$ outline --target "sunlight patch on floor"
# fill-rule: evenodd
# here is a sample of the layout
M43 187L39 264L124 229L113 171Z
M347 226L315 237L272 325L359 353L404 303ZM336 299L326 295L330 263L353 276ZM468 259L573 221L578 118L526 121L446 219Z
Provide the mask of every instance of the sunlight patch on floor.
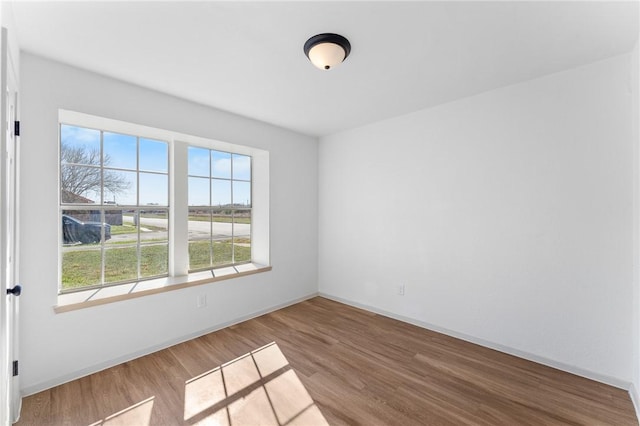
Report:
M151 425L151 417L153 409L154 399L156 397L151 397L147 399L129 407L104 419L91 424L90 426L128 426L132 425L147 426Z
M278 426L301 425L328 425L326 420L276 344L272 343L253 351L204 374L189 380L185 384L184 420L190 425L274 425Z

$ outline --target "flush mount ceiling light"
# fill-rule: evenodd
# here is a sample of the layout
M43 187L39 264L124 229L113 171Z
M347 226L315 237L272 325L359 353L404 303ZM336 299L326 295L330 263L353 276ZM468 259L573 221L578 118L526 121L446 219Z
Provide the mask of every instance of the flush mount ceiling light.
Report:
M350 55L351 46L348 40L344 37L340 35L331 33L323 33L311 37L304 45L304 50L305 54L309 59L317 68L325 70L330 70L345 60Z

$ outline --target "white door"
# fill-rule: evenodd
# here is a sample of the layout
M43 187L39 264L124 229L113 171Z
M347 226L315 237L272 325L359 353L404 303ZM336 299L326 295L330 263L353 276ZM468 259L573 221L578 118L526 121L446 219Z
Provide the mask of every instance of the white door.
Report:
M18 348L17 331L20 288L18 284L17 246L18 218L18 147L15 132L16 111L18 95L15 69L8 47L8 31L3 27L0 36L0 102L2 113L0 128L0 313L1 311L0 328L3 349L0 358L2 365L2 388L0 395L2 399L2 410L0 410L0 425L14 423L19 417L21 401L19 391L18 372Z

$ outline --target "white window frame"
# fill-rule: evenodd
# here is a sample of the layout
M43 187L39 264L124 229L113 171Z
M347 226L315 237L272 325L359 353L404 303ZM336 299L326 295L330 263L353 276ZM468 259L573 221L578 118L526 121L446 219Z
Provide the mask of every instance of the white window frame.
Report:
M123 171L129 173L136 172L136 203L115 206L106 204L104 186L100 191L100 199L94 204L78 203L63 203L59 183L60 209L60 216L64 215L66 211L100 211L100 223L106 223L105 212L113 209L132 210L138 219L141 211L148 210L150 206L140 205L140 172L150 174L165 175L170 179L168 167L170 163L169 150L167 150L167 172L147 171L140 171L140 154L139 141L144 137L134 134L126 134L136 139L136 170L110 167L103 164L104 158L104 133L110 133L110 130L72 124L60 121L59 126L59 137L62 132L62 126L75 126L100 132L100 165L68 164L73 167L89 167L100 170L102 174L106 171ZM105 270L106 250L104 238L104 227L101 231L102 237L100 243L101 264L100 283L92 285L63 290L61 278L59 282L58 293L60 294L119 285L142 280L148 280L160 277L166 277L169 273L163 273L148 277L138 278L115 282L105 282ZM151 246L142 242L140 238L140 230L138 226L135 246L137 259L136 276L140 276L141 251L143 247ZM154 209L164 211L170 218L170 205L153 207ZM59 140L59 169L63 167L61 160L62 141ZM125 246L119 246L116 248L126 248L131 247L135 244L130 243ZM167 144L168 149L169 143L165 140L156 140ZM167 186L167 197L171 189ZM172 242L168 237L167 246ZM62 266L60 265L60 274L62 274ZM60 256L62 264L62 253Z
M56 312L62 312L162 291L166 291L270 270L269 169L269 152L257 148L121 121L68 110L59 110L58 122L66 124L112 132L134 135L144 138L168 141L169 147L169 277L145 280L71 293L59 294ZM252 171L251 182L252 188L251 263L189 273L188 232L188 146L193 146L250 156L252 160ZM60 234L58 246L59 269L57 282L61 283L62 236ZM62 207L58 190L58 210ZM58 169L60 166L60 153L58 153Z
M229 181L231 189L230 193L231 199L230 198L232 214L231 217L232 222L231 231L231 262L221 265L220 268L228 266L235 266L247 263L252 263L251 259L247 261L236 261L235 254L236 237L235 230L235 215L236 211L248 211L251 219L253 212L252 205L241 207L235 207L234 191L233 182L248 182L251 187L251 191L253 191L252 184L252 175L250 171L250 180L234 178L233 156L239 154L232 152L227 152L210 148L204 148L207 150L209 159L209 176L205 177L206 176L188 174L187 179L194 178L202 179L205 178L209 181L209 194L212 194L212 187L213 181L220 180ZM226 154L230 154L230 178L221 178L213 176L213 164L211 159L213 152ZM189 211L193 208L198 209L207 209L212 216L214 211L221 208L212 204L213 200L210 198L208 205L199 206L195 205L188 205ZM192 268L190 263L190 273L205 270L216 269L216 266L210 266L196 268ZM210 232L209 241L213 242L214 221L210 221ZM215 259L213 246L210 246L210 260L215 265ZM204 147L190 145L187 150L191 147L201 149ZM249 198L253 198L252 192ZM252 232L249 239L252 240Z

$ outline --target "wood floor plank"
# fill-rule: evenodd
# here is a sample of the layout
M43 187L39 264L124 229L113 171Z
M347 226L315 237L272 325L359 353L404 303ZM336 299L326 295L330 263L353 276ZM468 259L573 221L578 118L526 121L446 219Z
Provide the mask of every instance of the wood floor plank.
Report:
M326 299L317 297L277 311L24 398L20 425L115 425L119 424L188 425L213 423L226 424L277 424L398 425L639 425L628 392L613 387Z

